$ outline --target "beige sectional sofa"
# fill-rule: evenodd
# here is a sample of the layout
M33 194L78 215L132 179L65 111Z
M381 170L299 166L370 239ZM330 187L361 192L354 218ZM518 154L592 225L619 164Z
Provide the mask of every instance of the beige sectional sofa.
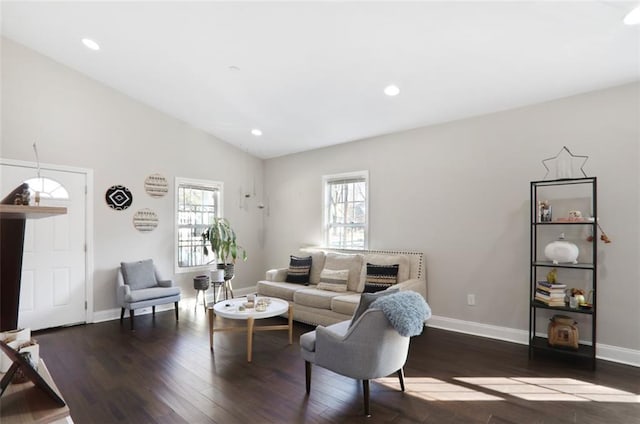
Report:
M373 250L363 251L305 248L298 256L312 256L312 264L310 274L310 282L309 286L285 282L288 268L273 269L266 272L266 280L257 282L257 295L281 298L294 305L294 320L315 325L330 325L351 318L358 304L365 285L367 270L367 263L378 265L391 265L398 264L398 283L392 286L404 290L414 290L426 298L427 290L422 253L412 252ZM334 270L350 269L346 292L337 292L318 289L317 285L320 281L320 274L324 268Z

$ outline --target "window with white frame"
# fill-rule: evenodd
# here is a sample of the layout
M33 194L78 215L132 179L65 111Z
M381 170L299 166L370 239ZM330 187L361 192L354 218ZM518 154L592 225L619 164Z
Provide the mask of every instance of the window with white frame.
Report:
M176 224L175 235L176 242L175 258L176 272L187 272L207 268L210 263L214 261L216 256L204 254L204 242L202 234L213 222L216 217L222 217L223 182L197 180L177 177L175 187L175 202L176 206L175 220Z
M324 228L325 246L330 247L352 249L366 249L368 245L368 170L349 173L323 176L324 196L323 206L324 212Z

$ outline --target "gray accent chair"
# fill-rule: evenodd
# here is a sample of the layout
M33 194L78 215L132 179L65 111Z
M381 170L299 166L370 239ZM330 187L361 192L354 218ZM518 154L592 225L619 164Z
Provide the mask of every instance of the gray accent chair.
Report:
M170 303L174 303L176 321L178 321L178 303L180 300L180 288L174 285L173 280L163 280L160 276L151 259L147 260L127 263L123 262L118 270L117 285L117 301L121 309L120 321L123 321L125 310L128 309L130 318L130 329L134 330L134 310L151 306L153 315L155 315L155 306Z
M340 322L326 327L318 326L316 330L304 334L300 337L301 353L305 362L306 384L306 393L310 394L311 374L311 364L317 365L347 377L362 380L364 396L364 411L366 416L370 416L369 399L369 380L384 377L396 372L399 378L401 390L405 391L403 368L407 358L410 338L402 336L394 329L379 308L368 309L350 326L350 320Z

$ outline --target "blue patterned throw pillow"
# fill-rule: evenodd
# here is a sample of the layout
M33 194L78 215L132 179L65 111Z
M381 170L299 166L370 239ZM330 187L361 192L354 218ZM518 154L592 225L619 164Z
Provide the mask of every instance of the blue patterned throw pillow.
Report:
M309 285L309 281L310 273L312 262L312 256L304 257L299 257L291 255L289 267L285 281L291 283Z
M397 284L397 279L399 267L399 264L389 265L378 265L367 263L367 273L365 282L364 293L370 293L385 290L393 285Z

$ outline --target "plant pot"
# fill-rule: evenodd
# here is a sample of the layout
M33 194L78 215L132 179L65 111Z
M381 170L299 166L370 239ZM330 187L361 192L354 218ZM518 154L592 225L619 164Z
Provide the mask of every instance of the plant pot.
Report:
M224 269L217 269L211 271L211 282L218 283L220 283L224 281Z
M194 289L199 290L207 290L209 287L209 276L205 275L201 275L194 277L193 283L194 287Z
M224 280L231 280L234 276L234 264L232 263L228 263L226 264L219 264L217 265L217 269L222 270L224 270Z

